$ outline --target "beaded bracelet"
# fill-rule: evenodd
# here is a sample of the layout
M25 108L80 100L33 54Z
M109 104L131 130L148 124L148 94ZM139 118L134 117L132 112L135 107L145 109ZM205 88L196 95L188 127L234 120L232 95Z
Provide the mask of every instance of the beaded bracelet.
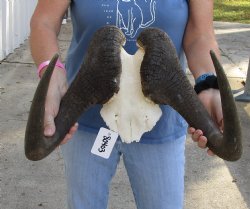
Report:
M217 80L217 77L214 75L207 75L209 76L205 76L205 79L200 81L195 84L194 89L198 95L201 91L211 88L215 89L219 89L219 88Z
M41 72L44 68L48 66L50 62L50 60L48 60L43 62L39 65L39 66L37 70L37 75L38 73L39 78L41 78ZM56 66L61 69L64 70L65 74L66 72L66 70L64 64L59 60L58 60L55 65Z

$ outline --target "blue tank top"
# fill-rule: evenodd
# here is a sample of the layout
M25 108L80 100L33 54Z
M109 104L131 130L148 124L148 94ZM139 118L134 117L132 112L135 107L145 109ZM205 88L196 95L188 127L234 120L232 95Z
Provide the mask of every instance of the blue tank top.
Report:
M90 40L96 30L105 25L115 25L121 29L126 36L126 44L124 47L129 54L133 54L137 51L136 40L139 33L146 27L157 27L166 31L172 40L176 48L180 60L184 70L184 54L182 46L182 41L188 17L188 5L187 0L71 0L71 14L73 29L72 41L68 53L66 62L67 76L69 83L71 83L78 71L82 62ZM186 131L187 125L183 118L174 110L169 105L161 105L162 115L156 125L151 131L144 134L140 142L145 143L161 143L167 140L175 139L185 135ZM102 127L107 127L100 114L101 105L95 105L86 111L79 120L79 129L83 129L87 131L96 132Z

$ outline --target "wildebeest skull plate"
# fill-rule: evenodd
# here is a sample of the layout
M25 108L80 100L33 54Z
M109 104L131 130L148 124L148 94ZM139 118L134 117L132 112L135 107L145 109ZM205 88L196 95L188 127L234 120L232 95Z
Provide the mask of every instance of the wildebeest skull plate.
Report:
M131 55L127 54L125 50L121 47L121 54L122 72L120 77L120 81L119 90L108 102L104 104L101 110L101 115L109 128L114 131L118 133L123 141L127 143L134 141L140 142L139 141L143 133L151 130L162 115L162 112L159 106L153 102L148 98L145 97L142 91L140 71L140 66L143 59L144 53L143 49L139 48L135 55Z

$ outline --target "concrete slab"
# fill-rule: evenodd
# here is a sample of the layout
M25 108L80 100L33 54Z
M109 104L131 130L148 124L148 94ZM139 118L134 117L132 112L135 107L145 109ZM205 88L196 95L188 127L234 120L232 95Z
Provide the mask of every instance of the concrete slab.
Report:
M0 63L0 131L1 135L0 142L0 209L66 209L66 188L63 175L63 161L61 155L60 150L55 151L47 158L39 162L32 162L25 159L23 149L23 142L25 129L30 105L38 80L35 72L36 70L30 55L28 40L22 46ZM186 147L186 167L185 184L186 188L185 195L185 209L246 209L250 208L250 136L249 132L250 116L250 105L243 103L237 103L241 121L243 134L244 153L242 159L234 163L225 162L215 157L207 157L206 153L198 148L188 136ZM215 22L216 34L223 56L223 65L227 72L231 82L235 89L242 87L240 82L245 79L246 71L248 63L250 48L250 25ZM132 192L130 188L129 181L122 160L119 165L115 176L110 187L109 209L136 209ZM71 38L71 28L70 24L65 24L62 28L59 38L60 47L64 58Z
M238 68L246 75L249 57L250 55L249 48L250 50L250 25L248 24L231 23L225 22L215 22L214 24L217 41L218 41L222 56L222 60L223 66L226 69L224 70Z

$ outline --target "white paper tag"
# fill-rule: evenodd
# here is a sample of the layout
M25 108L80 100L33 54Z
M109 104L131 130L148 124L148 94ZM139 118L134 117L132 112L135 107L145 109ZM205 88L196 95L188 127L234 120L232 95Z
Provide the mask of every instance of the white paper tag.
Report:
M108 159L112 151L116 141L118 137L118 133L117 133L105 128L100 128L100 129L97 136L95 141L91 150L91 154L92 153L96 155L97 155L106 159Z

